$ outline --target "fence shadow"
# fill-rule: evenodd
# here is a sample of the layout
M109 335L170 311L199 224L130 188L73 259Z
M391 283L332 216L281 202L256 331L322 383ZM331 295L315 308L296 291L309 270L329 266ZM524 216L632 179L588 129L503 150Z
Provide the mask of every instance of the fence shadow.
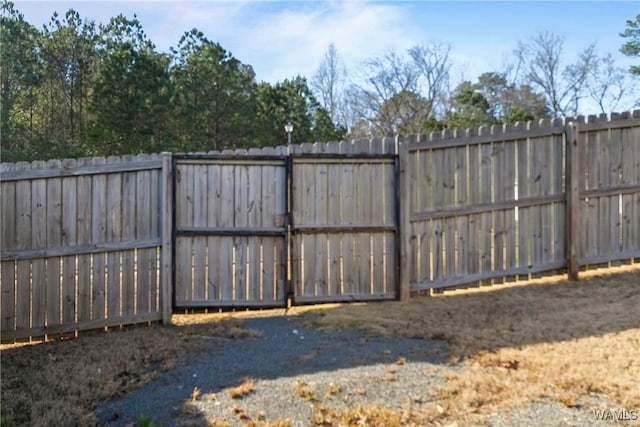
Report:
M103 406L98 412L99 419L117 410L121 417L108 425L124 425L140 412L152 413L159 423L168 422L178 415L175 409L187 401L196 386L204 393L218 393L241 383L244 378L263 380L290 378L292 383L299 377L320 372L381 364L393 364L401 357L408 363L424 362L433 366L441 366L478 353L545 343L550 344L619 332L640 327L637 309L640 304L640 266L632 265L621 269L590 273L579 282L549 278L542 279L529 285L476 290L456 291L435 297L416 296L407 302L395 301L293 309L294 315L250 318L245 320L244 327L260 331L261 337L230 341L212 341L205 353L192 356L188 362L137 392Z
M157 425L172 425L181 413L181 408L196 387L204 393L219 393L240 384L246 378L257 380L271 380L290 377L293 385L297 379L314 373L385 364L424 362L427 366L436 366L446 363L449 353L447 343L441 340L426 340L406 338L385 338L364 334L354 329L326 332L315 329L301 316L280 315L245 319L243 328L261 332L259 337L236 339L211 338L206 351L190 355L187 361L141 389L122 398L102 405L95 413L101 425L118 426L130 425L141 414L151 414Z

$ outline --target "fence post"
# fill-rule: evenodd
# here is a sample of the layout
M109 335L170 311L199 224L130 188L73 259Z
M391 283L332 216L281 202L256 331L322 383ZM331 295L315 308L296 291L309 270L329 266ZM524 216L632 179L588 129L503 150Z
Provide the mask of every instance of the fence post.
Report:
M410 204L411 200L409 175L409 160L408 141L397 143L398 148L399 162L399 186L397 187L396 202L399 203L399 221L398 221L400 245L399 264L399 294L400 300L405 301L409 299L410 295L410 266L411 258L410 254L411 250L410 243Z
M568 124L567 129L567 165L566 169L567 173L566 191L567 215L567 261L568 275L571 280L579 280L579 268L578 257L580 233L579 225L580 221L580 208L579 185L580 174L578 137L579 135L579 126L577 121L573 121Z
M174 202L173 197L173 158L172 153L162 152L162 163L161 225L162 246L161 255L161 307L163 324L167 325L171 324L172 306L173 272L173 206Z

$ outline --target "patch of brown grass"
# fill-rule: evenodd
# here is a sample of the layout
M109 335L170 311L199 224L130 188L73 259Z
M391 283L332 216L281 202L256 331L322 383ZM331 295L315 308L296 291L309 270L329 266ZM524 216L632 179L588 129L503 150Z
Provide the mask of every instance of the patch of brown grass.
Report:
M584 274L584 279L578 282L543 279L524 286L494 287L490 289L452 292L433 297L416 297L407 302L390 302L343 306L327 310L319 309L302 314L311 325L326 330L348 327L358 328L372 335L446 339L451 347L451 363L462 362L463 369L449 372L446 385L435 390L435 401L441 410L436 413L442 419L477 422L498 408L515 407L539 398L550 398L572 407L584 396L595 393L607 401L628 408L640 408L640 360L638 356L640 341L640 266L634 264L618 274L613 270ZM408 411L409 420L420 420L421 414ZM392 417L388 419L391 426L398 419Z
M242 383L235 387L229 389L229 396L233 399L238 399L243 397L251 393L254 389L254 380L251 378L245 378Z
M242 319L231 319L227 315L199 319L202 323L197 323L185 316L174 316L176 326L166 327L158 325L130 327L105 331L80 333L78 338L55 340L30 345L18 344L2 345L0 356L2 378L0 390L2 405L2 420L12 426L92 425L96 423L92 413L97 404L127 393L148 382L162 372L172 369L181 355L201 349L206 340L198 338L222 337L235 338L256 335L255 331L242 331Z
M316 403L310 422L311 426L326 427L341 426L356 427L360 426L375 427L401 427L442 425L439 420L443 419L442 414L438 412L435 406L418 410L410 409L395 409L376 406L366 406L351 408L344 410L337 410Z

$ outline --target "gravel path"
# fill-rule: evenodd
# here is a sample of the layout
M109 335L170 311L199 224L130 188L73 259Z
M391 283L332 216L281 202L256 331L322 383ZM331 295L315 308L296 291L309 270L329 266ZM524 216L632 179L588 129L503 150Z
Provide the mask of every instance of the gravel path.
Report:
M243 327L260 331L261 337L235 340L216 338L211 340L204 352L189 356L185 362L142 388L118 400L105 403L96 410L97 421L105 426L132 426L143 415L151 416L157 426L188 426L207 425L205 420L225 421L232 425L241 425L248 420L290 420L295 427L308 425L315 399L335 409L366 405L376 405L393 408L412 406L429 400L431 387L442 382L442 373L457 368L446 365L447 347L445 342L404 339L368 338L356 331L349 330L326 333L304 328L298 317L247 318ZM496 414L489 423L496 426L557 425L612 425L608 423L596 423L592 411L566 408L554 402L541 401L511 414ZM253 379L252 393L240 399L231 399L229 389L242 383L245 378ZM191 402L190 397L196 387L199 391L199 397Z

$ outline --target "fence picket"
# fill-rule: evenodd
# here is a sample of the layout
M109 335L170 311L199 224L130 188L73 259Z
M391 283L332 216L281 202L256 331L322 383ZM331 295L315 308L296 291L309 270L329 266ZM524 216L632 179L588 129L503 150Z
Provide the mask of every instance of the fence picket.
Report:
M77 245L87 245L91 243L91 231L92 223L91 219L92 199L91 176L79 176L76 183L77 195L76 199L77 205L77 215L76 219L77 241ZM91 298L92 294L91 259L91 254L77 255L77 322L85 322L91 320ZM77 166L87 166L91 164L91 158L83 158L77 160Z
M16 199L16 249L27 249L31 240L32 227L31 220L31 181L20 181L16 183L16 194L21 196ZM31 309L30 302L30 268L31 264L30 260L17 260L16 283L16 307L15 311L16 315L16 329L28 329L31 327L30 320ZM20 165L19 163L16 167L23 169L30 169L30 165L26 163Z
M47 212L46 214L47 205L46 180L33 180L31 184L31 200L32 236L31 247L36 248L45 248L46 244L47 222L46 224ZM32 327L38 327L43 328L46 324L46 297L45 293L46 289L40 285L32 285L31 293L32 305ZM46 283L46 260L41 258L32 260L31 267L31 279L34 284ZM44 169L46 165L44 162L34 162L31 169Z
M11 331L15 329L15 322L16 312L15 301L16 291L15 287L17 282L16 277L16 263L14 259L6 260L3 259L0 265L1 269L0 273L1 295L1 320L0 325L2 331ZM16 183L12 181L0 181L0 193L2 197L2 203L0 203L1 221L3 226L0 232L0 236L3 249L17 249L16 233L17 227L16 221L17 217ZM15 170L17 165L11 165L2 171L8 171Z
M47 247L58 247L62 246L62 234L63 230L62 223L62 180L59 178L48 179L47 186ZM63 324L61 308L61 261L58 256L47 259L46 270L46 290L47 312L46 318L47 326L49 328ZM61 167L61 162L59 161L49 161L47 165L49 169Z
M92 182L91 205L91 243L95 244L107 241L106 234L107 227L106 223L107 219L107 176L104 174L97 174L90 177ZM91 320L97 320L106 319L108 316L105 308L106 302L106 293L107 293L105 276L106 272L106 253L94 253L92 256L92 279L93 283L92 292L92 297L93 301L91 309ZM92 164L97 166L105 164L105 158L92 158Z

